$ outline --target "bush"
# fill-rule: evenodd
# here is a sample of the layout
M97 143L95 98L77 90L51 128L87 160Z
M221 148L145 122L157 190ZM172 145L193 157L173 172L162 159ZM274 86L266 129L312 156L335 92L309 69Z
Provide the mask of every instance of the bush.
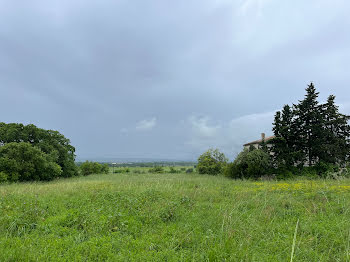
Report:
M275 175L278 180L285 179L289 179L293 177L295 175L293 174L298 174L299 172L299 171L292 173L294 172L290 169L288 169L284 167L282 167L274 169L272 173Z
M0 172L0 183L3 183L7 181L8 177L8 176L5 172L1 171L3 172Z
M188 168L186 171L186 173L193 173L194 172L193 168Z
M242 151L237 157L233 163L228 164L225 170L224 174L229 177L237 179L242 179L244 178L249 179L249 178L253 179L257 179L268 174L271 166L269 154L260 149L256 149L251 151L247 150Z
M149 173L163 173L164 172L164 168L160 166L156 166L154 167L149 169Z
M100 173L105 172L104 170L105 168L100 163L96 162L93 162L87 161L80 165L80 168L82 175L86 176L92 174L96 174ZM109 168L107 163L107 174L109 169Z
M101 167L101 172L107 174L109 173L109 165L105 163L106 164L102 164Z
M221 153L218 149L212 150L214 149L209 149L209 150L202 154L198 159L197 169L200 174L205 174L216 175L222 172L226 166L228 160L227 159L223 153Z
M49 180L59 177L62 173L61 167L53 160L52 156L44 153L38 148L34 146L29 143L22 142L18 143L12 142L14 143L8 143L1 147L0 148L0 172L3 172L2 177L11 182L20 181Z
M334 164L322 162L322 161L318 163L314 166L315 171L316 171L318 176L322 177L326 177L329 173L338 172L340 170L339 166Z
M174 167L170 167L169 173L178 173L178 169L177 171Z

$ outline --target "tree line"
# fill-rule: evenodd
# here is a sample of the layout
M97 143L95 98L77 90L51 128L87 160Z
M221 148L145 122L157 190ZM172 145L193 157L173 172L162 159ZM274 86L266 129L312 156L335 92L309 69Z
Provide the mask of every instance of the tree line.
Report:
M198 160L199 173L214 174L224 173L226 176L234 178L251 178L256 179L267 175L276 175L280 178L286 178L295 175L305 175L324 176L331 172L340 172L342 169L342 174L349 175L350 173L349 165L350 151L350 128L349 123L350 117L339 112L339 107L335 104L335 95L330 95L325 103L318 102L319 93L316 89L312 82L306 89L306 94L303 100L300 100L297 104L285 105L281 111L277 111L274 117L273 128L274 138L269 141L262 141L257 149L253 147L243 150L232 163L228 163L224 155L217 150L209 150L200 156Z
M109 173L109 165L92 162L87 161L78 165L75 164L75 148L70 144L70 140L66 138L58 131L41 129L32 124L26 125L18 123L11 123L7 124L2 122L0 124L0 182L35 181L46 181L62 177L71 177L79 175L86 175L102 173Z
M339 112L339 108L335 103L335 96L331 94L328 98L326 103L320 104L317 99L319 95L312 83L306 89L306 94L303 100L298 103L291 106L285 105L282 111L278 111L275 115L273 126L273 130L275 137L271 142L274 162L276 166L289 169L295 166L302 166L306 165L311 166L323 163L344 165L349 160L350 146L350 128L348 124L350 117Z

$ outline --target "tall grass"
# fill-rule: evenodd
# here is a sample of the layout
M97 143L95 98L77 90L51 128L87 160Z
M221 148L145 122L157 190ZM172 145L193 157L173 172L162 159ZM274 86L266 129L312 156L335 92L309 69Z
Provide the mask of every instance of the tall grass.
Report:
M264 182L236 181L224 178L194 174L142 174L132 172L128 174L93 175L86 177L59 180L47 183L28 183L4 185L0 186L0 261L166 261L291 261L345 261L349 260L350 200L350 180L307 180L280 182Z

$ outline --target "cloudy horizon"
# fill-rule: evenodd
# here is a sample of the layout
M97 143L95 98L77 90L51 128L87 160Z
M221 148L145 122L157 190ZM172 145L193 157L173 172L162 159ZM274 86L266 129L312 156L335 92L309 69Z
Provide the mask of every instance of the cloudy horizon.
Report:
M162 0L74 1L62 0L25 2L0 0L0 88L1 92L0 113L0 122L32 123L41 128L57 130L70 139L79 159L91 158L145 158L194 160L208 148L220 148L231 160L241 150L244 143L258 139L261 133L272 135L272 125L274 113L286 104L296 103L303 98L307 86L312 80L320 94L319 101L324 101L333 93L342 113L350 114L350 33L349 2L342 0L320 0L284 2L273 0L215 0L166 1Z

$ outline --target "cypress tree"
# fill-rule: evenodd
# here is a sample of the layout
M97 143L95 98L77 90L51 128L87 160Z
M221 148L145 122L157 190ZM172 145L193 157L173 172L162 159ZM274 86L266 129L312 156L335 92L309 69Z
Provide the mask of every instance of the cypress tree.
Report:
M272 150L275 162L277 163L277 166L281 166L290 167L294 165L297 160L297 156L295 152L295 136L293 126L294 117L294 113L292 109L289 105L285 105L281 113L279 110L275 115L275 120L273 125L273 129L275 137L272 143Z
M306 162L310 166L321 162L335 164L343 164L350 159L350 127L348 123L350 116L339 113L338 107L335 103L335 96L329 96L326 103L320 105L317 100L319 94L312 83L306 89L306 95L297 105L293 105L293 108L287 105L284 106L283 110L276 113L273 125L273 129L275 137L272 142L272 150L275 166L279 166L289 167L297 165L303 166Z
M314 87L312 82L306 89L307 94L303 100L299 101L299 104L295 105L295 131L297 135L296 140L296 151L302 152L302 160L306 160L309 166L310 166L318 161L318 155L322 152L323 128L323 120L321 110L317 100L319 94Z
M326 103L322 107L322 113L324 126L323 135L323 140L321 144L322 150L320 153L320 161L336 164L337 163L344 163L347 159L349 154L350 148L349 140L350 128L348 124L350 117L346 115L339 113L339 110L335 103L335 96L331 95L328 98Z

